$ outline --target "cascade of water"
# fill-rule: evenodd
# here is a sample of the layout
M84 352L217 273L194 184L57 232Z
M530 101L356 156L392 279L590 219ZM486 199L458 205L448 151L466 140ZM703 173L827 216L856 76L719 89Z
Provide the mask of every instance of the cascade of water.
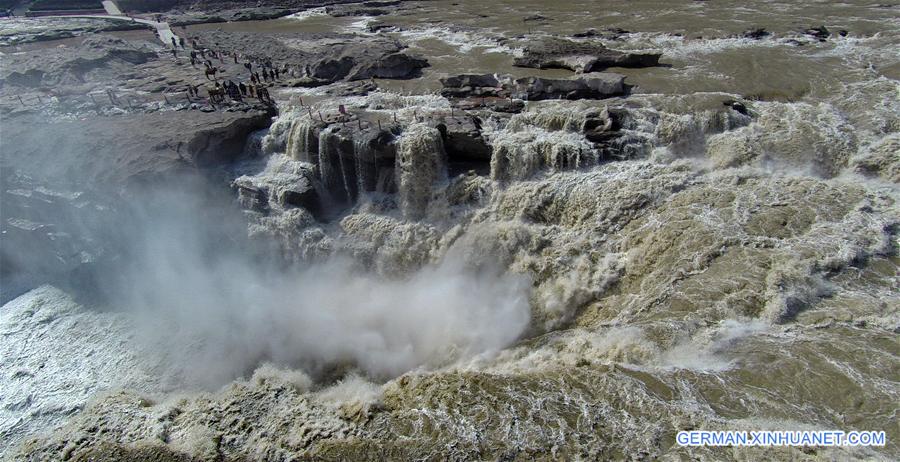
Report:
M377 185L378 175L376 159L376 152L372 147L369 140L363 139L354 139L354 156L357 181L357 189L359 193L374 191L377 189Z
M345 190L340 165L339 139L334 134L331 128L320 131L318 139L318 157L319 175L323 188L331 194L338 195ZM336 199L350 199L345 197L336 197Z
M343 195L348 203L354 202L358 196L357 182L356 177L355 163L353 159L355 153L347 149L346 143L338 143L337 158L340 175L340 180L343 187Z
M286 150L286 154L295 160L318 164L319 138L316 132L316 124L307 118L301 118L293 121L287 140Z
M396 159L396 171L400 200L400 207L403 213L407 218L416 219L421 218L425 212L431 197L432 189L435 183L445 180L447 176L446 157L441 136L439 131L424 124L414 124L407 127L399 141Z
M539 110L528 111L513 115L510 119L507 125L507 129L513 131L523 131L534 127L538 127L544 130L551 131L564 130L566 131L577 132L581 131L584 125L588 109L579 105L574 105L571 107L556 107Z
M526 179L543 169L562 170L585 168L597 165L600 157L596 148L579 134L566 132L545 132L540 129L530 132L505 132L494 139L491 163L491 179L498 181L506 181Z

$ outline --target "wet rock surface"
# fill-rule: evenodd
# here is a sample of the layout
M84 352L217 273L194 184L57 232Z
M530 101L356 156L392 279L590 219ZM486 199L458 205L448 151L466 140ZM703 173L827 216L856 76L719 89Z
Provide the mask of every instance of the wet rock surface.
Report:
M227 33L210 31L198 34L199 41L208 48L224 52L238 52L244 56L264 58L303 69L304 74L312 79L329 82L344 80L364 80L374 78L411 78L419 75L421 69L428 66L427 60L404 53L405 47L399 42L385 38L365 38L344 34L286 34L276 35L245 33Z
M621 67L630 68L651 67L659 64L660 54L648 53L631 53L612 50L599 43L583 42L578 42L560 38L552 37L528 42L522 52L522 56L514 57L514 66L544 69L560 68L578 72L593 72L602 71L610 67Z
M625 95L628 89L623 75L611 73L591 73L572 79L553 79L538 77L530 77L514 79L510 76L480 75L467 74L440 79L443 86L441 94L446 97L463 98L516 98L531 101L554 99L576 100L581 99L602 99Z
M534 77L515 80L515 94L527 100L564 99L570 100L583 99L601 99L625 95L627 88L624 75L610 73L594 73L573 79L549 79Z

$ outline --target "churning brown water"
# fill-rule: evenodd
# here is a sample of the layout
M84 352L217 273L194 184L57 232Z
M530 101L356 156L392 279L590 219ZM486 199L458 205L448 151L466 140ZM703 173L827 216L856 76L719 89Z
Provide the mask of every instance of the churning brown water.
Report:
M301 94L330 107L341 104L400 119L405 128L399 142L394 191L379 187L329 226L296 209L280 210L253 223L250 231L273 241L298 261L337 253L363 262L375 282L329 266L336 276L280 281L277 289L246 277L283 296L258 309L288 327L247 327L247 335L275 336L285 345L277 368L267 364L215 393L172 396L172 388L136 373L128 375L129 390L108 395L71 419L55 438L103 444L123 444L136 459L161 446L206 460L399 459L436 460L730 460L897 459L900 455L900 260L898 256L900 157L900 6L866 1L579 1L459 0L452 2L410 2L389 16L333 18L318 10L275 20L192 26L188 29L269 33L336 32L367 34L374 23L432 64L420 79L379 82L381 91L341 99L311 90ZM447 113L450 102L437 95L439 78L467 72L567 78L569 71L515 68L511 61L532 39L611 28L625 31L591 38L617 50L660 52L664 66L620 70L635 87L630 97L598 101L528 103L524 113L483 123L494 152L485 173L447 178L439 133L417 119ZM267 167L236 179L239 184L278 190L306 178L311 164L328 165L334 133L318 130L306 110L285 108L261 143ZM764 430L884 430L888 444L872 448L685 448L675 442L679 430ZM623 160L608 161L579 132L589 114L627 110ZM4 306L3 334L12 339L35 310L76 309L58 293L45 288ZM282 311L329 310L339 307L327 327L352 334L337 336L332 350L315 348L331 339L310 331L320 321ZM31 441L24 451L52 459L57 439ZM721 104L730 98L746 102L750 115L739 114ZM822 42L801 31L823 25L832 33ZM327 178L351 195L344 170ZM771 34L755 40L742 34L763 27ZM308 363L327 364L329 371L303 369ZM455 331L442 331L423 312ZM369 335L388 340L354 344ZM47 343L58 334L40 329ZM363 181L381 184L375 171Z

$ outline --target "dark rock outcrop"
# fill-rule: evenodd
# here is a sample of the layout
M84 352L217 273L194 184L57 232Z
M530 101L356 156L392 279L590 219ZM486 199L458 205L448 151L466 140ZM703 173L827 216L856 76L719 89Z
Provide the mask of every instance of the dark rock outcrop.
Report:
M750 116L751 114L749 110L744 103L734 100L729 99L725 101L724 100L723 105L731 108L739 113L743 115Z
M423 68L428 67L428 63L425 59L410 56L404 53L390 53L371 59L359 59L357 64L349 73L346 77L347 80L361 80L374 78L397 79L405 79L417 77Z
M548 79L537 77L520 78L515 81L516 95L529 100L564 99L572 100L581 99L601 99L625 95L628 87L624 83L625 75L610 73L597 73L579 77L575 79Z
M402 2L399 0L384 0L382 1L375 0L371 1L367 1L363 2L363 6L368 7L378 8L385 7L399 6Z
M465 114L450 118L435 127L441 132L443 144L448 157L448 162L462 161L481 162L489 162L491 157L492 149L489 143L481 135L481 120L474 116Z
M572 37L577 38L599 38L609 40L621 40L623 35L630 33L630 31L615 27L605 28L599 31L595 29L589 29L583 32L573 34Z
M755 28L744 31L741 35L741 37L750 39L759 40L772 34L763 28Z
M313 82L334 82L342 80L363 80L374 78L403 79L417 77L423 68L428 66L427 60L405 54L405 46L395 40L384 37L367 37L363 40L359 36L348 34L271 34L237 33L217 31L204 31L197 34L202 45L214 50L231 52L235 50L247 57L257 57L303 69L302 73L310 77Z
M523 18L523 22L540 22L547 21L550 19L540 14L533 14L535 15L530 15Z
M588 72L601 71L610 67L636 68L658 66L661 55L653 53L629 53L609 49L598 43L584 43L561 38L549 38L529 43L523 51L523 55L514 59L514 66L543 69L556 68L568 69L577 72Z
M389 14L389 11L375 7L360 7L352 5L348 5L346 6L326 7L327 14L333 17L362 16L381 16Z
M503 84L495 75L489 74L463 74L461 75L448 77L439 79L443 86L441 94L446 97L461 97L484 96L501 97L509 95L504 88Z
M319 208L319 200L314 188L310 187L302 190L286 190L281 192L277 200L283 205L300 207L305 209L316 215Z
M474 98L484 107L487 103L488 98L514 98L530 100L563 99L601 99L627 94L628 88L624 81L625 77L619 74L609 73L590 73L575 79L549 79L537 77L529 77L513 80L508 76L467 74L440 79L443 85L442 95L446 97L461 98ZM512 111L502 110L500 112L519 112L514 107Z
M822 42L826 41L831 35L830 31L823 25L822 26L809 28L803 31L805 35L811 36Z

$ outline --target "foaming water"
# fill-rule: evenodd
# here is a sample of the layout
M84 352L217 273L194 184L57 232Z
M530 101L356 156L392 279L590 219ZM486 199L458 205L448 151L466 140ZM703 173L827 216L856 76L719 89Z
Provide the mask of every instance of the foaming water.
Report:
M43 287L3 307L4 345L17 360L4 364L4 435L15 437L56 426L102 389L136 389L103 395L56 433L27 447L40 460L53 460L58 446L143 441L201 457L283 460L299 456L364 459L376 448L400 459L542 459L593 460L686 458L716 460L897 459L900 437L896 424L898 345L900 126L896 7L848 2L607 2L463 1L451 3L423 2L379 18L380 34L399 39L431 62L421 79L377 83L382 87L363 96L331 97L325 88L283 90L286 97L303 96L307 107L287 103L267 133L256 133L247 146L252 158L233 176L242 219L234 232L217 232L228 220L195 225L208 207L188 207L163 229L157 222L132 237L142 243L125 303L159 322L135 344L152 351L131 354L132 313L96 313L52 289ZM602 35L576 38L621 50L662 52L662 67L618 70L635 86L627 97L602 100L526 102L521 113L462 112L436 93L439 77L467 72L570 78L571 71L514 68L511 59L531 39L593 30ZM682 429L805 429L886 430L889 444L882 448L680 448L672 435ZM270 32L348 31L367 35L371 17L335 18L318 9L274 21L222 25L225 29ZM455 116L473 124L488 149L457 175L450 167L462 150L441 131ZM228 250L248 226L249 240L276 254L235 254ZM327 123L317 110L342 105L360 119ZM38 346L59 346L63 354L42 371ZM833 35L821 42L802 30L825 24ZM170 390L214 389L220 391L171 399ZM92 375L65 374L64 360L81 365ZM760 26L772 33L756 40L741 33ZM141 398L142 392L162 394L156 402ZM610 138L588 137L595 128Z

